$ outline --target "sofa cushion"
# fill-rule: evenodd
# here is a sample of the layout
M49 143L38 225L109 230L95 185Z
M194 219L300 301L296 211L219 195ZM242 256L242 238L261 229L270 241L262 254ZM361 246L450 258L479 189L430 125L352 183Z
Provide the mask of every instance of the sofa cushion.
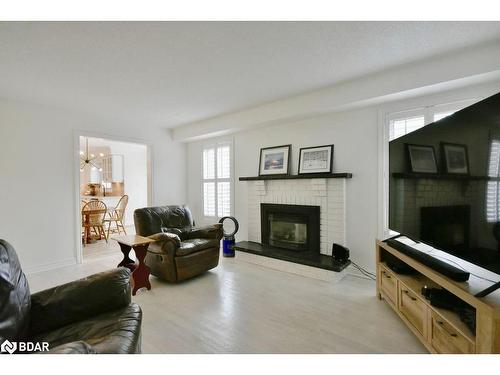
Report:
M30 341L39 342L49 342L49 350L59 352L60 346L80 341L86 344L83 346L90 352L111 354L116 353L132 354L140 351L140 331L142 316L141 308L136 304L132 304L127 307L110 312L98 315L92 318L64 326L49 332L34 336ZM83 345L79 344L77 346L81 349Z
M26 278L22 270L17 256L12 246L6 241L0 239L0 344L6 339L13 341L25 341L28 334L31 303L29 286Z
M215 239L204 239L198 238L196 239L192 239L186 240L181 242L180 247L176 251L176 256L183 256L197 252L206 249L210 248L219 247L219 240Z

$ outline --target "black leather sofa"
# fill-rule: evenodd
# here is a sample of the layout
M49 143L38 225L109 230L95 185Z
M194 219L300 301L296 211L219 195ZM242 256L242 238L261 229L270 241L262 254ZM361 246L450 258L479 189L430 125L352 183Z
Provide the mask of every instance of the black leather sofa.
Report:
M21 268L15 251L8 242L0 239L0 345L6 340L13 342L29 342L38 343L47 342L49 346L49 353L73 353L77 354L96 353L139 353L141 349L141 331L142 311L137 304L131 303L130 272L127 268L117 268L33 294L31 294L27 280Z
M219 261L220 241L223 235L222 224L215 224L198 228L194 227L194 223L191 212L187 206L172 205L166 206L141 208L134 211L134 218L136 233L142 236L149 237L157 241L150 244L145 262L150 268L151 274L170 282L177 282L191 278L207 271L217 266Z

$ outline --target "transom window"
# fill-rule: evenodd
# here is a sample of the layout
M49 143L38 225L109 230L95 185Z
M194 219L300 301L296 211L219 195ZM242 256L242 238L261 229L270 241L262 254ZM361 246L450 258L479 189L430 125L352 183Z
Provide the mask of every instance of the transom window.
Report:
M396 139L402 136L412 132L421 128L425 125L425 119L423 115L415 116L399 118L390 121L390 140Z
M389 142L402 136L417 130L427 125L440 120L451 115L457 111L470 105L478 100L466 100L458 102L425 107L394 113L388 115L389 129Z
M231 143L227 142L223 143L219 143L215 145L207 146L203 149L202 158L203 172L202 170L203 192L203 211L205 217L221 217L231 215L232 208L231 205L232 200L231 175L232 168L231 167Z
M445 112L435 113L433 116L433 122L438 121L454 113L456 111L447 111Z

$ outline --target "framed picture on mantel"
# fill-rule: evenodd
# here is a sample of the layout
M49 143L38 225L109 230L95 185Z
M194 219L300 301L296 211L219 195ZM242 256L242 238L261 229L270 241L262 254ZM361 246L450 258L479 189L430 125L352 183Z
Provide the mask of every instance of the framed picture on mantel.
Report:
M259 176L272 175L289 175L290 155L291 145L281 145L283 146L278 146L263 148L260 150L259 171Z
M438 172L437 167L436 158L433 146L425 145L406 144L407 154L408 156L409 168L412 173L424 173L435 174Z
M457 144L451 143L441 142L441 155L446 173L450 174L469 175L469 161L468 157L467 146L463 144Z
M299 175L306 174L332 173L333 167L333 157L334 145L326 145L324 146L317 146L313 147L301 148L299 152L299 164L298 173Z

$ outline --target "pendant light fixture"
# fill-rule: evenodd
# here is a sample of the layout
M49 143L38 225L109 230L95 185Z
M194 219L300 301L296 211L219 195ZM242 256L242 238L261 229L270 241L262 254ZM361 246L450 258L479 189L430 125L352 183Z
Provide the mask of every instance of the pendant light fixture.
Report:
M99 170L101 173L103 170L101 167L96 164L96 159L98 159L99 158L94 155L96 154L89 154L88 138L86 136L85 141L85 153L84 151L80 151L80 171L83 172L86 167L89 166ZM98 157L104 157L104 153L100 153Z

